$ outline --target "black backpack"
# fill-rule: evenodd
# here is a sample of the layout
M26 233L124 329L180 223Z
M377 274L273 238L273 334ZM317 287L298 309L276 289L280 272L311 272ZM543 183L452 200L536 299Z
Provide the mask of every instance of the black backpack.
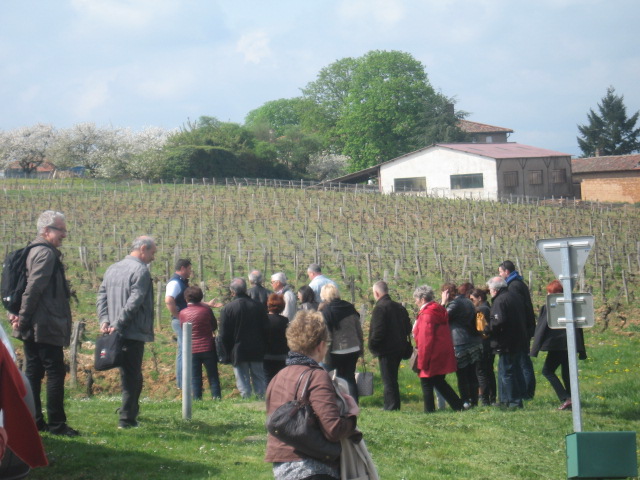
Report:
M29 251L34 247L39 246L44 246L54 249L49 243L34 243L20 249L8 253L4 261L0 284L0 293L2 297L2 302L6 310L11 313L18 315L21 307L22 297L27 285L27 281L26 262Z

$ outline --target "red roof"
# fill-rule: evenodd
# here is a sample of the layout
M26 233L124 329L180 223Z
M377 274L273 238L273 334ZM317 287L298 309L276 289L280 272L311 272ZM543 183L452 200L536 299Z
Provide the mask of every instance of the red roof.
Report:
M577 158L572 160L572 173L578 173L605 172L618 171L625 171L640 170L640 154L634 154L632 155L610 156L603 156L583 158Z
M466 120L459 120L458 127L462 130L468 133L513 133L513 130L506 128L489 125L470 121Z
M435 145L449 149L471 153L491 158L500 159L525 158L560 157L572 157L569 154L521 144L513 142L507 143L465 143L439 144Z
M48 162L45 161L36 168L37 173L38 172L53 172L56 168L52 163ZM23 169L22 168L19 162L15 161L8 165L7 169L19 170Z

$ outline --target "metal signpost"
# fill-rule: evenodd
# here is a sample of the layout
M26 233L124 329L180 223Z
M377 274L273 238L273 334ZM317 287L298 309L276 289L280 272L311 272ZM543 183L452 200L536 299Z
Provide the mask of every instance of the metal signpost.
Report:
M536 244L538 249L547 261L551 268L562 284L563 288L563 294L561 299L557 299L556 305L562 305L564 309L564 315L561 320L559 328L565 328L566 330L571 392L572 409L574 432L582 432L582 426L578 376L576 340L575 335L576 320L574 313L574 296L571 291L577 279L595 242L593 235L583 237L576 237L538 240ZM591 317L590 325L579 325L583 326L593 326L593 305L591 301L591 311L581 317ZM552 312L558 312L548 300L549 319ZM589 294L576 294L584 299Z
M192 323L187 322L182 325L182 370L182 413L183 419L188 420L192 419Z
M592 295L585 293L572 293L573 288L591 250L595 242L593 236L563 238L538 240L536 244L539 251L544 257L563 286L563 293L547 296L547 317L550 328L565 328L566 332L570 379L574 433L566 436L567 462L567 478L572 479L607 479L635 477L638 473L636 454L636 433L631 431L613 432L582 432L581 408L579 390L575 328L593 327L594 323L593 300Z

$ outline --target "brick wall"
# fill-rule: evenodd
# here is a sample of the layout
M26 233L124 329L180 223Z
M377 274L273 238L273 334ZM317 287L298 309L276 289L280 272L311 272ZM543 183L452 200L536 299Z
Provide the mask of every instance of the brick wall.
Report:
M640 177L633 177L629 178L613 178L583 179L581 185L581 198L588 201L619 202L635 203L640 202Z

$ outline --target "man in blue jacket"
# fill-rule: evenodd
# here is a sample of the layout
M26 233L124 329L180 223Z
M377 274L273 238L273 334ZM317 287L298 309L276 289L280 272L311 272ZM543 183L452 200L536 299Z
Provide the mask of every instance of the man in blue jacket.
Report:
M509 291L517 294L521 300L524 312L524 321L529 339L531 339L534 335L536 324L536 318L529 289L525 283L523 278L518 272L513 262L509 260L506 260L498 266L499 274L507 283ZM521 356L522 365L522 369L525 381L525 393L524 398L527 400L533 399L535 393L536 381L533 365L529 355Z
M176 263L175 268L175 272L167 283L165 294L165 304L171 315L171 325L177 340L176 365L176 383L178 388L182 388L182 329L179 319L179 312L187 307L187 303L184 297L184 291L189 285L189 279L192 274L192 265L190 259L179 259Z

